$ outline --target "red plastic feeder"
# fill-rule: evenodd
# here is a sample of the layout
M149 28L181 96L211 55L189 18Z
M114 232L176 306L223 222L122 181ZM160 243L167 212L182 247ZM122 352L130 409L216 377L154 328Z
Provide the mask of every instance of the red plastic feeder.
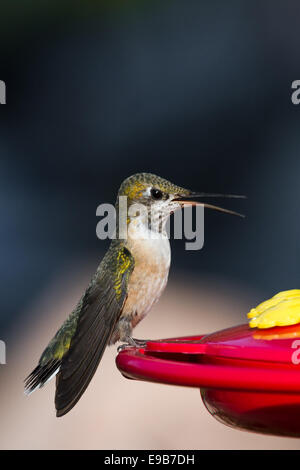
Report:
M269 434L300 437L300 365L297 359L297 347L300 352L300 341L296 341L300 336L300 325L271 328L267 330L252 329L246 324L207 335L152 341L148 342L145 349L127 348L119 353L116 359L117 366L123 375L128 378L175 385L199 387L202 399L209 412L217 419L225 424L238 428Z

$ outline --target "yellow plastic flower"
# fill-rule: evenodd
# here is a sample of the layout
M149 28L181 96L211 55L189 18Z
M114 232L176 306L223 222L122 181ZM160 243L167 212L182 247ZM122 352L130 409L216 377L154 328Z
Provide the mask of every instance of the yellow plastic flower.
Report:
M286 326L300 323L300 290L296 289L280 292L270 299L259 304L256 308L252 308L247 315L250 320L249 326L253 328L255 327L263 329L264 328L271 328L277 326Z

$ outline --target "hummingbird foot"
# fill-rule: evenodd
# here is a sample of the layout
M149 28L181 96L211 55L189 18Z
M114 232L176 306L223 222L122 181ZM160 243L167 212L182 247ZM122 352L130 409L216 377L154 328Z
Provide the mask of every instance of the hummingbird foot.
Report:
M117 347L117 352L121 352L122 351L128 347L142 348L146 347L147 343L147 340L141 340L134 338L130 337L126 337L126 342Z
M147 343L149 340L142 339L132 338L136 345L136 347L145 348L147 345Z

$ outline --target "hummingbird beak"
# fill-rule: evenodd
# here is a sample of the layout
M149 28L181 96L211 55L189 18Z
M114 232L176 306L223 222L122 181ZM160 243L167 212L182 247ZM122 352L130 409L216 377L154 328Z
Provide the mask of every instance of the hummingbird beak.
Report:
M234 198L240 198L244 199L247 197L242 195L221 194L211 193L212 194L204 193L200 193L192 192L188 195L183 196L179 195L172 200L179 203L182 206L186 205L195 206L202 206L206 208L211 209L225 213L237 216L244 218L245 217L243 214L218 206L195 200L196 198L211 197Z

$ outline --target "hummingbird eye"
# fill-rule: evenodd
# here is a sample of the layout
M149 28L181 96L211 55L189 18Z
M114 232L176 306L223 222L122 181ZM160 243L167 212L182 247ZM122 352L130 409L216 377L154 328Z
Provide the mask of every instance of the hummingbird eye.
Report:
M151 195L153 199L158 200L162 199L163 195L162 191L158 190L160 189L152 188L151 191Z

